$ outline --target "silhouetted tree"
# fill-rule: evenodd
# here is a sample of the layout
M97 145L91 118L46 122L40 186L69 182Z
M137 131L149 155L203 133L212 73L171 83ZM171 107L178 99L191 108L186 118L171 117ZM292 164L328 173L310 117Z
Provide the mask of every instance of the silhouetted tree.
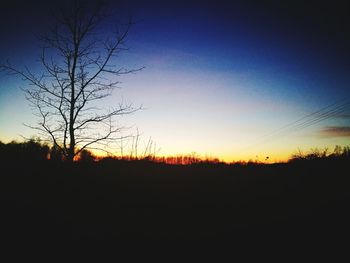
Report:
M84 162L92 162L96 159L96 155L95 157L92 152L85 149L79 153L79 161Z
M51 161L54 161L59 162L64 160L64 156L61 150L55 145L53 145L50 150L50 157L49 157Z
M18 75L31 84L31 88L25 89L26 97L36 110L39 120L36 125L27 125L39 131L40 135L52 142L56 150L60 150L67 160L72 161L82 150L95 148L104 149L111 142L121 138L120 133L121 127L117 127L114 123L114 118L120 115L129 114L137 110L130 104L121 103L115 108L106 109L98 107L98 101L109 96L119 83L115 77L137 71L141 69L133 69L117 68L113 62L113 57L126 49L125 42L129 32L131 21L125 25L119 25L119 29L115 34L104 37L105 31L101 32L99 27L106 18L104 5L85 1L72 1L70 6L57 14L55 24L47 35L40 38L43 44L40 60L44 70L39 75L28 68L21 70L13 66L8 62L2 65L1 68Z
M48 159L49 153L49 147L46 145L41 143L41 141L36 139L31 139L27 141L19 143L15 141L9 142L11 143L4 144L0 142L0 159L5 160L14 161L12 160L21 161L43 161Z

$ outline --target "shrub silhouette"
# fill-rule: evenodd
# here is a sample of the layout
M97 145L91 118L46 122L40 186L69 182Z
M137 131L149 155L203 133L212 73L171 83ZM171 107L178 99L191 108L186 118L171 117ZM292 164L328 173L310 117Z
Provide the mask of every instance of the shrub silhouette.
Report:
M49 158L51 161L60 162L64 160L64 155L60 149L55 145L51 147L50 152L50 158Z
M78 157L78 160L81 162L92 162L96 160L98 158L90 151L85 149L81 151Z
M325 160L338 159L340 160L349 159L350 155L350 147L346 146L342 147L338 145L336 145L334 149L333 153L329 153L328 148L326 148L322 150L315 148L311 149L308 153L303 153L300 149L297 153L293 154L289 160L289 162L308 161L316 161Z
M7 144L1 143L0 146L0 155L2 160L12 160L43 161L48 159L49 154L50 150L49 146L43 144L39 141L34 139L30 139L30 140L26 142L20 143L13 141Z

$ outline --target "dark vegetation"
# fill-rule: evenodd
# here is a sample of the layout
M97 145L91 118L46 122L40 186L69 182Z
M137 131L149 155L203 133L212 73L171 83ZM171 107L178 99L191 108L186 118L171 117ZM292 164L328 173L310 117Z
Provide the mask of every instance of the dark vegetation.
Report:
M234 243L250 247L254 244L284 247L287 241L299 248L309 249L311 245L337 244L339 249L345 248L346 242L339 242L344 238L348 239L349 229L349 220L350 182L349 169L350 159L349 148L337 148L331 155L322 151L295 155L290 162L273 164L249 163L228 164L217 162L196 162L187 165L169 164L150 160L146 158L142 160L122 160L108 157L95 162L92 155L86 152L80 161L72 163L61 161L55 150L34 141L24 143L0 144L2 167L0 182L2 239L9 245L47 244L74 245L85 242L90 244L107 243L111 246L117 242L125 244L132 242L140 242L145 245L152 241L158 241L199 242L216 242L230 246ZM51 155L51 160L46 159Z

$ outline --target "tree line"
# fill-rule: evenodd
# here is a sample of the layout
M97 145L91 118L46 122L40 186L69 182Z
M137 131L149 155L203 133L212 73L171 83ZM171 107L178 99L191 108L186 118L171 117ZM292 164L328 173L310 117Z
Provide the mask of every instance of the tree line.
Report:
M3 161L11 160L20 161L49 161L64 162L69 161L59 148L54 145L50 146L39 139L31 139L24 142L20 142L12 141L8 143L4 143L0 141L0 159ZM221 161L217 158L211 157L202 158L200 155L194 154L171 156L156 156L148 152L144 155L135 156L133 152L126 155L112 155L105 157L100 157L86 149L84 149L76 156L75 161L86 162L90 162L102 160L127 161L147 161L157 163L164 163L174 165L187 165L208 163L209 164L225 164L225 162ZM317 148L312 149L308 152L304 152L299 149L297 153L292 154L288 162L297 162L321 160L342 159L350 160L350 146L343 146L336 145L333 151L331 151L327 148L321 150ZM227 164L251 164L251 162L247 162L237 161L238 162L226 163ZM255 163L259 165L264 163Z

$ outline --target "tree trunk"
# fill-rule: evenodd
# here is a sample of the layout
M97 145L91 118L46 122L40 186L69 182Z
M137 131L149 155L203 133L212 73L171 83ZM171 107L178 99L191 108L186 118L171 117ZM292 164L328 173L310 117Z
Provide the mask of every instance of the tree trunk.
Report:
M73 162L75 154L75 145L76 147L75 138L75 132L74 127L75 119L74 121L75 107L75 86L76 80L75 80L77 61L79 54L79 39L77 27L77 13L74 18L73 31L73 39L74 47L73 60L70 75L71 89L70 108L69 125L69 129L70 143L68 151L68 160L69 162ZM75 12L77 9L77 7L75 7Z

